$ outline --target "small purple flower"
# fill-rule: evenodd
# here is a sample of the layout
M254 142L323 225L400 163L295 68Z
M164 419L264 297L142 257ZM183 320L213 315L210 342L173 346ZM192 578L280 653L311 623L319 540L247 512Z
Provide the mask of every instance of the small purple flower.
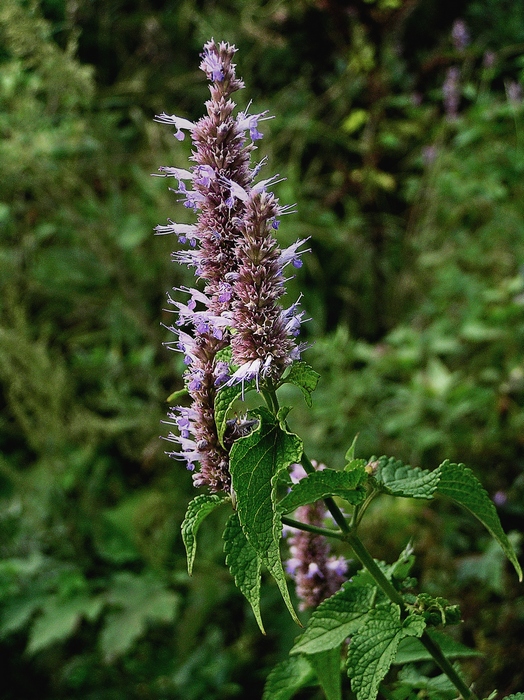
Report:
M335 593L346 579L348 566L346 560L342 557L337 557L331 554L330 546L325 537L300 530L296 530L288 539L290 556L286 563L286 571L294 578L295 582L297 595L300 600L299 609L304 610L310 608L316 608L321 602ZM297 519L311 525L322 526L327 512L322 502L299 507L296 512Z
M194 127L193 123L186 119L178 117L174 115L169 115L165 113L160 114L155 117L155 121L162 123L170 124L174 125L177 130L174 135L179 141L183 140L186 137L182 130L187 130L191 131Z
M523 96L522 85L516 81L510 81L505 84L506 93L507 97L509 103L514 106L521 105L523 100Z
M453 66L448 69L444 83L442 88L443 92L445 114L450 121L455 120L458 114L458 110L460 98L460 68Z
M469 44L470 40L469 32L466 23L461 19L456 19L453 25L451 33L452 41L454 48L458 51L464 51Z
M494 65L496 60L496 53L490 50L487 50L484 54L482 63L483 67L487 69L491 69Z
M322 601L335 593L346 579L348 567L347 561L342 557L337 557L331 554L331 548L325 537L304 531L287 529L290 556L286 563L286 572L295 579L297 595L301 601L299 606L301 610L317 607ZM299 507L295 514L298 520L311 525L322 526L327 515L327 509L321 501L311 504ZM300 464L293 464L290 468L290 478L293 483L297 483L307 475L304 469ZM325 469L325 465L312 461L313 466L319 470Z
M438 153L437 147L434 145L427 145L422 150L422 158L425 166L428 167L434 162L437 157Z
M503 506L507 503L508 497L506 492L502 491L498 491L494 494L493 499L493 503L494 501L495 505L499 507Z
M202 55L202 61L200 67L206 74L209 79L216 82L220 82L224 80L225 73L222 64L218 55L209 48L206 47Z

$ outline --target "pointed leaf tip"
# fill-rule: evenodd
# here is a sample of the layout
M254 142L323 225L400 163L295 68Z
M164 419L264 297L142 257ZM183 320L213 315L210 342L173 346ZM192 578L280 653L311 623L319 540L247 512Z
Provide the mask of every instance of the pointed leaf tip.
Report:
M282 528L280 513L277 504L277 485L279 472L300 459L302 455L302 442L299 437L283 429L267 409L260 408L252 412L259 417L259 424L251 434L234 442L230 455L230 468L232 483L237 499L237 511L242 529L248 541L276 581L286 605L294 621L300 626L302 625L294 609L290 598L280 554L280 543Z
M229 499L227 495L210 494L212 495L202 494L197 496L189 503L184 520L181 526L182 538L186 549L188 570L189 575L191 575L196 553L196 536L199 528L204 519L219 505Z
M496 540L515 569L520 581L522 581L523 573L515 551L501 525L495 505L472 471L463 464L452 463L447 459L439 466L440 477L436 492L451 499L472 513L488 530Z

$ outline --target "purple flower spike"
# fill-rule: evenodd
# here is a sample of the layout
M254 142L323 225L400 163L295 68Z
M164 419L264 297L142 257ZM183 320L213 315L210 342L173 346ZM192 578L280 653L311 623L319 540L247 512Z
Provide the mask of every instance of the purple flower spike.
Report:
M211 492L230 491L229 452L232 442L253 426L249 420L222 442L218 439L214 410L217 391L223 386L254 380L258 389L262 382L277 382L287 366L300 356L302 346L295 343L302 317L294 305L285 311L279 303L284 291L284 267L289 264L297 268L301 266L302 240L281 252L273 235L283 214L291 213L292 207L279 205L276 197L267 190L281 180L277 175L254 183L266 159L251 169L250 157L255 141L261 138L259 122L271 118L265 113L249 114L247 110L234 115L236 106L230 96L245 85L236 75L234 62L235 46L210 40L203 48L200 67L209 80L210 99L205 102L206 114L196 122L164 113L156 117L156 121L176 127L175 136L179 140L189 131L193 147L191 168L160 167L159 176L176 178L182 203L197 217L194 224L169 222L154 229L158 235L175 234L181 244L189 246L172 254L173 259L194 269L197 289L176 289L190 297L182 302L168 297L168 302L176 308L177 320L169 329L178 339L165 345L183 354L185 366L184 381L192 402L189 408L174 407L170 415L179 435L170 432L166 439L179 445L169 456L185 460L196 486L207 486ZM224 352L229 347L235 372L224 359Z
M344 558L331 555L330 545L323 536L313 534L305 531L298 530L288 539L290 555L286 568L287 572L294 578L295 582L297 595L300 600L299 608L303 610L317 607L321 602L335 593L346 579L348 565ZM311 525L323 526L327 511L321 501L298 508L295 514L298 520Z

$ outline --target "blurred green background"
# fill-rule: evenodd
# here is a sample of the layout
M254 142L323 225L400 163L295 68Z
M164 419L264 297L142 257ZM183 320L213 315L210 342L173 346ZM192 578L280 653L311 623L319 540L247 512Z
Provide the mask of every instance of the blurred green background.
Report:
M286 655L297 632L270 580L264 581L262 609L268 635L263 637L227 571L218 530L228 513L218 512L202 527L195 574L188 578L179 527L194 488L184 466L166 458L161 435L167 395L181 387L181 360L163 346L166 290L192 282L192 275L169 261L176 240L152 235L153 226L188 216L164 180L150 177L160 165L186 166L189 144L175 142L169 129L152 121L162 110L195 120L202 115L208 87L197 66L202 45L211 37L236 43L238 71L248 86L237 99L272 114L257 156L269 155L268 176L277 171L288 179L277 187L282 204L296 202L298 213L285 219L280 230L282 246L309 235L312 251L289 286L290 302L300 294L308 316L306 358L322 376L311 412L291 390L285 398L298 404L289 418L313 457L337 468L357 432L357 456L386 453L428 469L448 457L471 466L497 504L502 521L517 547L524 528L524 313L524 4L510 0L460 0L450 5L431 0L1 0L0 15L0 627L2 700L142 700L259 698L269 669ZM524 691L524 594L499 552L476 523L447 504L383 501L377 503L362 534L375 556L390 560L413 537L423 589L461 603L465 624L453 634L485 655L465 665L478 693ZM299 698L319 698L314 689Z

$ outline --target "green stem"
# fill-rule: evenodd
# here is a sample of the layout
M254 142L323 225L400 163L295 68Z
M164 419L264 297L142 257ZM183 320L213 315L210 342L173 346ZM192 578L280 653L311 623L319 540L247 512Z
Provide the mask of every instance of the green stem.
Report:
M347 540L357 558L369 572L377 584L384 592L390 600L400 606L401 610L405 611L405 604L401 595L385 575L380 568L355 532L352 532L344 538Z
M277 415L279 408L279 404L277 396L275 390L270 388L262 388L261 393L263 396L269 409L275 417Z
M282 515L281 521L284 524L297 529L324 536L331 537L341 540L345 540L346 536L338 530L333 530L304 523Z
M424 632L420 639L422 643L433 658L435 662L449 679L465 700L478 700L476 695L467 685L457 672L449 660L444 655L439 645L428 635L427 631Z
M325 505L342 531L347 534L351 531L346 519L332 497L328 497L324 499ZM305 453L302 454L301 464L308 475L316 471L315 468Z
M323 501L342 532L332 531L298 522L284 516L282 522L296 528L318 534L331 536L346 541L351 547L355 555L389 599L400 607L402 617L407 615L404 599L382 571L356 533L356 528L366 508L364 507L354 516L351 527L332 497L328 497ZM478 700L477 696L472 692L443 653L439 645L424 631L420 639L425 648L429 652L436 663L454 685L464 700ZM277 414L279 407L278 398L274 389L264 391L264 397L270 408ZM311 474L316 470L307 455L303 453L301 463L307 474ZM364 506L368 506L374 494L370 494Z
M401 595L381 570L354 531L350 535L346 535L345 539L353 549L354 553L389 599L400 607L402 614L406 616L406 609L404 601ZM421 641L436 663L447 676L461 695L466 700L478 700L476 695L470 690L464 681L458 674L450 662L443 653L439 645L424 631Z

